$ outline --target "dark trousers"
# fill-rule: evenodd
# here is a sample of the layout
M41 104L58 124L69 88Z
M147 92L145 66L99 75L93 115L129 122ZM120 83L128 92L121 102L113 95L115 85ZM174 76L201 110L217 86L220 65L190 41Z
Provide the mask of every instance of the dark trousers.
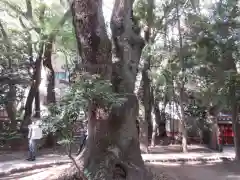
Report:
M34 159L35 159L36 155L36 148L37 150L36 145L36 140L34 139L29 139L29 158Z
M79 155L83 149L86 143L87 137L87 135L84 135L80 140L80 145L78 150L77 155Z

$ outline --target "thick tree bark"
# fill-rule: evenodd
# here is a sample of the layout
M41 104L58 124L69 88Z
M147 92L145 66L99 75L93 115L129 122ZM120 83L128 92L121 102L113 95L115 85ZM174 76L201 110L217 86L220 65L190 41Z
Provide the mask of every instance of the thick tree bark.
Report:
M40 95L39 88L38 88L35 94L34 102L35 106L34 105L35 111L34 117L39 118L41 117L41 113L40 100Z
M219 129L217 120L217 116L220 110L221 109L217 106L210 106L208 110L207 117L207 121L211 122L210 123L210 137L209 141L211 142L209 142L210 148L211 148L215 150L217 150L219 146L218 135Z
M148 142L149 134L148 130L152 120L151 113L152 115L152 107L151 86L151 81L149 75L150 67L151 55L149 54L144 60L144 64L142 72L142 79L141 81L139 90L138 95L141 104L143 104L144 110L144 117L143 121L140 121L140 136L139 138L141 150L146 153L148 153L149 152L148 147ZM144 38L146 43L150 45L152 42L151 31L153 19L153 9L154 4L153 0L147 0L148 7L147 10L147 26L145 29L145 34Z
M232 79L229 91L230 91L231 104L232 114L232 124L234 135L235 154L235 159L236 161L240 161L240 133L239 128L240 128L238 120L238 109L236 93L236 81L234 77L232 77Z
M149 139L148 141L149 134L148 127L149 123L150 122L146 121L145 117L147 113L145 109L143 107L141 111L144 111L143 115L144 116L139 118L139 138L140 148L142 153L149 153L149 149L148 147L149 141L148 143Z
M56 103L55 84L55 72L52 63L52 58L53 46L55 39L56 34L50 34L45 44L45 48L43 60L43 65L46 71L47 79L47 105L54 104ZM47 147L53 147L56 142L55 139L54 135L51 133L50 132L47 136L45 143ZM63 17L64 21L63 21L61 25L65 23L66 18L65 16Z
M55 38L55 36L51 35L50 36L45 45L45 50L44 55L43 66L45 67L47 74L47 104L55 103L56 102L55 89L55 73L52 64L52 57L53 45Z
M133 99L135 98L134 92L136 77L138 70L138 66L141 55L142 49L144 47L144 43L143 39L139 36L138 32L137 27L133 27L133 23L132 18L133 15L132 10L133 1L116 0L114 6L111 21L111 27L113 39L114 48L115 52L115 57L118 61L114 64L113 73L113 77L112 82L117 92L124 93L132 94L133 100L129 99L127 100L133 103L132 107L137 107L138 101ZM125 155L121 158L125 161L125 167L127 174L126 179L148 179L147 174L145 169L144 171L144 164L140 152L139 144L137 134L136 126L135 122L138 108L133 109L129 107L129 111L132 111L136 113L128 113L125 110L125 118L121 118L123 124L119 130L122 135L118 141L122 141L121 145L125 140L124 150ZM126 167L126 166L129 163L133 164L141 169L142 172L134 170L134 171ZM116 82L116 77L121 77L117 80ZM128 139L127 141L124 139ZM119 69L115 68L118 67ZM123 132L126 131L127 133Z
M53 47L56 37L57 34L60 29L64 24L69 17L70 17L71 13L70 9L68 9L60 20L56 25L55 27L48 37L46 42L45 44L45 48L43 60L43 65L47 72L47 104L55 103L56 102L55 85L55 72L52 63L52 59Z
M40 107L39 86L41 82L41 75L42 57L44 49L44 41L46 37L44 36L39 40L41 40L39 44L39 49L38 56L35 62L33 62L32 45L31 43L28 43L28 51L31 65L33 69L33 75L32 80L31 87L28 94L24 109L25 109L23 121L22 121L20 129L24 132L26 128L30 123L30 118L32 114L32 106L34 98L36 98L35 101L35 107L38 112L37 111L35 115L36 117L40 116ZM26 0L27 12L25 13L27 19L32 19L32 13L33 15L32 8L32 4L30 0ZM46 7L45 5L44 5L40 7L39 18L40 23L44 24L44 18ZM41 30L35 27L35 31L41 35ZM23 27L26 28L26 27L20 17L20 22ZM31 34L28 34L28 35L27 39L31 41Z
M133 92L136 78L138 65L144 43L142 39L133 31L132 22L132 5L133 1L117 0L115 2L111 22L111 26L116 55L117 62L113 64L112 70L111 49L111 43L108 38L106 31L102 10L102 0L81 0L83 1L74 0L72 5L73 19L73 23L75 28L77 41L79 45L79 52L82 57L84 70L91 74L98 74L104 79L112 81L114 92L125 93L126 101L120 106L113 107L110 112L105 112L101 106L101 102L90 103L88 110L88 129L89 135L85 149L78 159L84 158L83 168L89 172L91 179L102 179L109 180L116 179L119 174L116 172L120 169L123 173L124 179L139 179L141 180L152 179L147 177L147 173L145 169L140 150L139 145L136 124L136 120L138 112L138 101Z
M16 86L13 84L9 84L9 92L7 94L7 102L5 104L6 109L8 116L10 120L10 126L11 130L16 130L17 126L16 115L16 95L17 91L16 90Z
M28 94L24 109L25 109L24 116L24 118L21 125L21 129L23 130L28 126L30 122L30 118L32 114L32 107L33 101L36 96L37 92L39 91L39 87L41 80L41 72L42 58L44 47L44 43L42 42L41 41L40 46L38 57L36 60L34 68L34 73L33 75L31 87Z
M147 153L149 152L148 147L148 139L149 135L148 130L148 126L151 122L152 116L151 118L152 107L151 88L151 84L150 79L148 75L148 73L150 69L150 61L151 57L149 55L144 61L144 66L142 72L142 77L139 90L138 93L138 97L140 101L140 102L143 106L143 109L140 111L143 111L143 118L141 118L139 123L140 129L139 141L140 143L141 151Z
M183 93L183 88L180 88L180 95L179 99L180 103L180 111L181 113L180 126L182 138L182 150L185 154L188 150L187 145L187 134L186 123L186 119L185 114L183 101L184 97L183 98L184 91Z
M151 146L154 147L156 143L156 136L158 133L160 126L159 128L160 124L159 123L161 119L161 116L159 106L159 100L157 100L157 98L152 97L154 102L153 103L153 110L152 110L154 115L152 115L152 133ZM154 93L152 93L152 96L154 96Z
M179 57L181 70L181 74L180 81L178 86L179 94L179 100L181 116L180 119L180 127L182 135L182 148L183 152L187 152L188 151L187 146L187 134L186 123L186 119L184 109L184 93L185 87L184 89L185 81L185 67L184 58L182 53L183 47L183 43L181 31L180 17L179 10L179 3L176 4L177 16L177 20L179 39Z

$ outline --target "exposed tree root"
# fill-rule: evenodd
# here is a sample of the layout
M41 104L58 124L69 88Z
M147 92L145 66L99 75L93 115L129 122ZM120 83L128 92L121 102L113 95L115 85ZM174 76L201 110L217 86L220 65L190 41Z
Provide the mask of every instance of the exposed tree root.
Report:
M113 151L111 151L95 160L91 159L92 162L100 162L93 165L91 162L88 167L84 168L83 167L83 160L84 162L83 156L84 152L80 154L80 156L74 161L77 162L78 169L74 164L70 167L65 169L64 171L60 172L53 177L49 177L49 179L54 180L101 180L136 180L134 179L141 180L152 180L153 178L151 172L146 169L145 166L139 167L135 165L130 162L120 160ZM79 171L80 168L80 173ZM92 172L90 173L87 172Z

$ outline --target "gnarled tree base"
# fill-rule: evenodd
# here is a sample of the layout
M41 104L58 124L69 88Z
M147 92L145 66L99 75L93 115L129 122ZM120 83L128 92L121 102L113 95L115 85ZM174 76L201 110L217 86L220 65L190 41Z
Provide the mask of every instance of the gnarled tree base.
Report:
M90 180L88 179L95 180L100 180L98 179L105 180L149 180L153 179L153 176L150 171L148 171L145 167L145 166L141 167L135 166L130 162L125 162L121 161L117 158L111 153L109 153L109 156L104 156L107 157L107 158L99 164L95 164L95 166L91 167L92 170L86 168L84 169L86 170L81 170L80 174L79 171L76 167L77 166L73 165L69 168L66 169L58 175L55 175L53 179L49 177L49 179L54 180L52 179L59 180ZM94 176L91 172L94 171ZM84 178L83 175L83 171L84 171Z
M91 119L89 122L89 131L90 132L84 151L75 159L79 167L83 167L85 175L87 179L106 180L120 179L131 180L151 180L152 178L151 174L147 170L142 159L139 144L139 142L136 124L136 119L138 111L138 101L135 95L127 95L125 97L126 101L121 105L112 108L111 111L106 119L96 120L98 119ZM62 179L77 178L76 176L77 172L76 168L71 168L68 172L64 172L66 175Z

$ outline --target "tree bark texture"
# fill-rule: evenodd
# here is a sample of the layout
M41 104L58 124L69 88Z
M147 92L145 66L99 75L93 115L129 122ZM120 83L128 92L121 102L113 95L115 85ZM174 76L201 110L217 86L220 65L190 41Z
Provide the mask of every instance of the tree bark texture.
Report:
M41 41L40 46L39 53L34 66L34 70L33 75L32 82L27 98L24 109L25 109L24 116L21 126L21 129L24 130L30 123L30 118L32 114L32 107L33 101L36 96L36 95L39 90L39 86L41 82L41 75L42 57L44 49L44 43L42 42Z
M184 97L183 96L184 93L183 90L184 92L183 88L180 88L180 95L179 99L180 103L180 111L181 113L180 126L182 138L182 150L185 154L188 150L187 145L187 140L188 134L187 136L186 120L185 114L183 101Z
M184 83L185 79L185 58L184 58L182 53L183 47L183 41L181 31L180 17L179 10L179 3L176 4L177 21L179 38L179 57L181 70L180 81L178 86L179 94L179 100L181 116L180 119L180 126L182 138L182 148L183 152L187 152L188 151L187 144L187 137L186 120L184 108L184 95L185 87L184 89L185 81Z
M210 131L209 129L210 133L209 142L210 148L215 149L213 150L217 150L219 145L218 137L218 133L219 129L217 121L217 116L220 110L221 109L217 106L210 106L208 110L207 117L207 121L210 122Z
M9 90L7 94L7 102L5 104L6 109L8 116L10 120L10 124L11 130L16 130L17 126L16 115L16 96L17 94L16 85L12 84L9 84Z
M55 73L52 64L52 58L53 44L56 36L50 35L45 45L45 49L43 61L43 65L46 70L47 74L47 104L55 103L56 102L55 89Z
M128 99L128 103L133 104L131 109L132 113L124 112L126 118L122 118L122 125L119 126L119 130L122 134L118 141L123 143L125 140L123 151L125 155L121 157L125 162L125 164L133 164L140 169L139 170L135 169L127 168L127 175L126 179L148 179L148 175L145 169L140 150L136 126L136 120L138 113L138 100L134 94L135 84L140 59L142 50L145 44L143 39L139 35L139 33L132 20L133 16L132 8L133 4L133 1L120 0L116 0L114 6L111 20L111 24L112 36L116 61L113 66L113 74L112 81L114 88L116 92L132 94ZM125 109L128 105L126 104Z
M239 128L240 128L239 124L238 115L238 107L236 98L236 81L237 80L233 79L230 86L230 95L231 101L232 117L232 123L234 135L235 154L235 159L236 161L240 161L240 133Z
M158 133L159 135L161 116L159 106L159 100L157 100L157 98L152 97L153 101L153 108L152 112L153 112L151 124L152 130L151 135L152 133L151 139L152 137L151 142L151 146L155 146L156 142L156 137ZM152 91L152 96L154 96L154 94ZM156 97L156 92L155 95ZM165 125L164 128L165 130Z
M34 105L35 111L34 117L39 118L41 117L41 113L40 100L40 95L39 88L38 88L35 94L34 102L35 106Z
M139 138L141 150L143 152L148 153L148 139L149 135L148 130L148 125L151 124L152 119L151 115L152 111L152 107L151 88L151 83L150 79L148 75L150 68L150 61L151 57L149 56L145 59L144 60L144 66L142 72L142 78L140 83L140 87L138 93L138 97L140 102L143 106L143 107L142 111L144 112L143 115L144 117L140 119L140 123L139 121L140 127L140 134Z
M149 76L150 66L151 56L150 54L142 61L144 61L144 65L142 71L142 77L138 94L139 100L140 98L140 103L143 104L144 111L144 115L143 119L140 119L140 134L139 138L141 150L146 153L148 153L148 144L149 134L148 130L152 120L151 113L152 115L152 108L151 87L151 81ZM148 7L147 14L147 26L145 30L145 34L144 39L146 43L147 44L151 44L151 32L153 17L153 8L154 4L153 0L147 0ZM150 47L149 50L150 52Z
M112 60L111 43L107 35L102 9L102 0L74 0L72 4L73 22L75 29L80 54L82 57L84 70L91 74L97 74L104 79L112 81L114 91L123 94L126 100L121 106L112 107L111 112L107 112L100 106L100 102L89 103L88 114L88 129L89 134L85 149L81 155L77 158L79 164L83 156L83 168L90 173L91 179L100 179L111 180L121 177L129 180L138 179L143 180L150 179L144 165L141 155L138 138L136 125L136 121L138 113L138 101L133 92L136 78L138 65L140 58L142 49L144 45L144 41L133 31L132 12L132 7L133 1L117 0L115 2L111 20L111 25L116 62L112 64ZM118 174L120 168L122 173Z
M68 9L60 20L56 25L55 27L48 37L45 44L45 48L43 60L43 65L45 69L47 72L47 104L51 104L56 102L55 85L55 72L52 64L52 60L53 46L56 39L56 36L62 26L64 25L68 18L70 18L71 13L70 9Z

